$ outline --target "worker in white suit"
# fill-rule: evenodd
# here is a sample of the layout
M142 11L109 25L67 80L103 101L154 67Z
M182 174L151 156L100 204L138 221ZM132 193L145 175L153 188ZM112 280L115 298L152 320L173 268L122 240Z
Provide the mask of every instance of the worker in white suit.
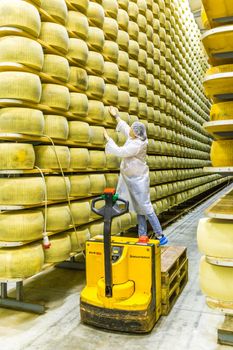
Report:
M120 169L120 175L117 189L117 193L125 199L129 201L130 209L137 213L138 225L138 232L140 241L148 241L147 232L147 227L146 218L148 219L153 229L154 237L160 240L160 245L163 245L167 243L167 238L163 235L161 226L152 206L150 199L150 190L149 168L146 162L147 145L148 143L145 126L139 122L135 122L130 126L124 121L120 117L116 108L110 106L109 110L111 115L116 118L117 124L116 131L124 133L127 139L124 145L120 147L109 137L106 130L104 134L107 141L105 149L106 154L112 154L122 158Z

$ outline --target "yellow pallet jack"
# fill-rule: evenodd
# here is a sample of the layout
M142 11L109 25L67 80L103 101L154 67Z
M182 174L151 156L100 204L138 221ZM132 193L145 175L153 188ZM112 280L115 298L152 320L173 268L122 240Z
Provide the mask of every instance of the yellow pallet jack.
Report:
M117 236L111 236L111 224L112 218L128 212L128 202L118 197L114 189L106 189L101 197L95 198L92 202L92 210L96 213L104 217L104 235L99 235L92 238L86 242L86 287L81 291L80 303L81 321L89 325L114 331L128 332L133 333L147 333L151 331L161 314L161 254L158 240L151 240L147 243L140 243L137 238L133 238ZM94 206L98 201L102 201L105 200L105 204L102 208L98 209ZM118 202L124 203L124 208L119 208Z

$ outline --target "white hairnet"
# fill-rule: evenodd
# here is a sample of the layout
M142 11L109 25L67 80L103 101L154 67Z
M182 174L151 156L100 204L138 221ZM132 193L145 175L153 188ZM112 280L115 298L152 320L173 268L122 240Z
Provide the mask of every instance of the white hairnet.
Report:
M147 137L146 130L146 128L144 124L140 122L134 122L131 126L132 129L136 137L137 137L143 141L145 141Z

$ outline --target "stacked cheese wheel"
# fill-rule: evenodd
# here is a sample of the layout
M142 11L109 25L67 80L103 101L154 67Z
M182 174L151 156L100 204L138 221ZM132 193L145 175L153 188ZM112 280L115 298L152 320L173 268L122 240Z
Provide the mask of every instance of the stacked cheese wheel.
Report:
M233 72L233 58L230 53L232 50L232 22L233 8L231 2L227 1L219 6L213 6L212 2L208 0L204 4L202 17L204 26L209 30L205 32L202 39L207 54L212 67L208 69L204 82L204 88L208 97L212 98L213 103L210 111L211 125L214 129L215 135L221 135L220 139L216 138L212 143L210 157L211 155L212 166L216 168L229 168L233 166L232 149L233 142L232 133L233 112L232 108L233 104L233 92L231 83ZM224 208L214 215L218 218L204 218L199 221L197 233L197 237L199 249L203 255L200 265L200 283L203 294L205 294L207 303L210 307L226 310L232 309L233 296L232 292L233 260L232 243L233 223ZM231 198L227 201L230 208L233 204ZM224 23L220 20L224 17ZM220 201L218 207L220 209L221 203Z
M104 188L117 186L119 171L119 158L104 153L104 127L120 147L125 143L125 137L115 131L115 121L109 114L109 105L118 107L121 118L130 124L139 119L145 124L149 138L147 159L150 169L151 187L150 192L155 210L160 213L225 181L213 175L205 175L201 167L209 165L210 139L200 126L208 118L209 106L202 92L201 81L207 64L204 58L200 60L199 33L186 1L170 0L153 1L111 0L94 1L90 0L38 0L34 1L14 0L1 0L0 5L0 24L2 28L0 42L0 122L1 152L0 169L3 173L0 202L5 211L0 217L0 242L22 242L22 248L2 249L2 258L9 266L4 265L5 277L26 277L39 271L44 262L57 262L68 258L70 253L83 250L86 239L103 231L103 223L90 210L90 198L102 193ZM113 220L112 233L116 234L136 225L136 214L130 213ZM51 249L41 253L41 239L46 230L50 234ZM27 261L30 251L35 257L35 264L27 270ZM18 253L25 262L24 266L14 264ZM45 210L45 200L49 206Z

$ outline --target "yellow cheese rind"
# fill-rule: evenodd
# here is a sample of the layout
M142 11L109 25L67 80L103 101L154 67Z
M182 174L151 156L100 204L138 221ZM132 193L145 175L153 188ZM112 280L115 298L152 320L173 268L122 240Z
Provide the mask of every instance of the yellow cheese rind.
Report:
M8 71L6 72L0 72L0 87L1 85L0 94L0 99L16 99L35 103L39 103L40 101L42 90L40 79L37 75L31 73L19 72Z
M76 225L81 225L86 223L89 222L90 218L91 211L90 207L90 203L87 201L81 201L77 202L71 202L71 212L73 216L74 221Z
M41 29L39 38L42 42L46 49L49 51L49 47L51 47L57 50L61 53L65 55L68 53L69 43L69 39L67 31L65 27L59 24L50 22L42 22L41 25Z
M40 210L30 210L25 211L21 211L13 212L9 211L7 212L1 213L0 218L0 241L17 242L34 240L42 238L43 231L44 227L44 219L43 215Z
M35 162L35 155L32 144L14 143L9 143L5 142L7 143L0 143L0 151L1 155L0 160L0 169L33 169Z
M42 169L60 169L60 166L64 169L69 168L70 162L70 155L69 148L65 146L49 146L43 145L41 146L36 146L34 147L36 158L35 165ZM60 163L60 165L59 165L57 158L59 159Z
M46 186L47 192L47 197L49 201L63 200L67 200L68 197L70 192L70 182L68 177L58 176L46 176L45 179Z
M88 123L79 121L70 121L69 124L69 140L76 141L74 142L89 143L90 141L90 127Z
M36 274L40 272L44 263L44 252L41 244L40 243L27 245L21 247L13 248L1 248L0 253L0 274L1 278L6 279L23 278L27 278Z
M65 204L66 205L56 205L48 206L47 211L47 231L50 232L60 231L69 229L72 223L72 221L69 206ZM43 210L44 216L45 214L45 210Z
M66 25L65 24L67 20L68 12L66 4L64 0L48 0L50 1L45 0L41 0L41 8L52 18L56 21L64 25ZM42 14L42 18L43 20L43 16Z
M61 262L68 259L70 255L71 251L71 242L70 237L68 233L63 233L65 234L54 235L49 238L51 245L49 249L45 249L44 251L45 257L45 263L52 263Z
M44 118L43 113L39 110L27 108L16 108L13 107L9 108L0 108L0 133L18 133L34 135L42 135L44 130Z
M42 93L40 103L47 106L65 111L69 110L70 102L70 95L69 90L66 86L55 84L42 84Z
M89 167L90 159L88 149L84 148L70 148L70 168L73 169L81 169L85 170Z
M43 203L45 198L45 185L43 179L40 177L19 177L15 178L0 178L1 191L0 196L0 205L14 205L18 206L29 205L34 205Z
M83 197L88 196L90 195L90 191L91 185L89 175L72 175L69 177L71 186L70 192L70 196L73 197Z
M43 65L44 57L42 46L36 41L28 38L17 36L5 36L0 38L0 62L11 62L18 63L37 70L41 70Z
M70 73L69 63L68 63L67 59L61 56L55 55L48 54L44 55L44 62L42 72L51 77L65 83L66 82L68 81Z
M38 37L40 32L41 26L41 22L39 13L35 6L32 5L27 2L23 1L14 0L8 1L10 0L0 0L0 13L5 15L0 16L0 27L11 27L20 29L35 37Z
M52 138L63 140L67 140L69 132L69 128L67 119L65 117L57 115L46 115L44 116L45 120L44 134L47 135Z

